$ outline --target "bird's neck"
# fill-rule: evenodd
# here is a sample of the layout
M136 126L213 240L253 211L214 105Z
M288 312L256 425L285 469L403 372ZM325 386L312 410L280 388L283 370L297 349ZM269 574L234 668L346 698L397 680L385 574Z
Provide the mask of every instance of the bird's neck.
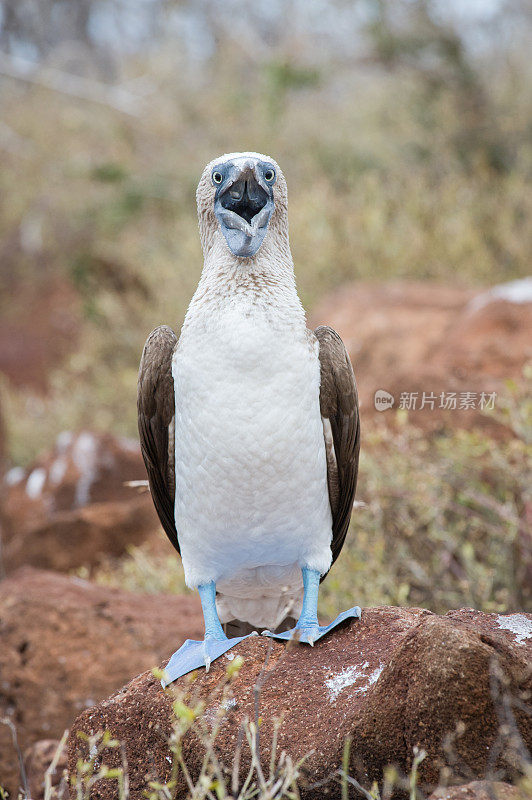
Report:
M201 278L188 310L185 324L201 313L202 318L209 313L213 314L228 307L240 306L246 313L266 313L280 325L288 322L292 325L306 326L305 314L297 292L292 259L288 243L283 247L273 247L266 241L255 257L247 259L238 258L231 253L220 234L206 254Z

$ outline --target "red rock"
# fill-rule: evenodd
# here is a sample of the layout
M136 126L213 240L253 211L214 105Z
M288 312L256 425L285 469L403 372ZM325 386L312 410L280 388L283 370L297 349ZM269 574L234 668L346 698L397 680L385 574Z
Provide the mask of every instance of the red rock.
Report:
M303 645L288 646L259 637L248 638L233 650L244 658L244 665L222 699L219 688L229 661L224 657L213 664L209 673L199 670L195 682L185 676L164 692L151 673L139 675L118 693L78 716L69 738L69 770L74 776L78 757L84 755L84 745L76 735L80 730L88 736L107 729L124 744L128 762L131 799L142 798L148 780L164 782L170 779L172 756L169 740L172 730L172 704L176 694L193 705L200 699L206 704L203 718L211 726L219 713L221 722L213 747L229 781L241 725L246 718L254 720L257 696L260 721L260 752L263 770L268 775L274 720L281 717L277 754L284 750L295 762L306 756L299 783L302 798L340 797L340 786L331 776L340 766L346 737L352 736L350 774L368 788L374 780L382 781L385 765L394 764L405 775L411 769L414 746L428 753L418 770L422 788L433 789L444 767L454 780L465 770L473 777L482 777L488 768L501 770L501 777L516 778L520 767L511 738L505 733L502 696L512 696L522 703L531 702L532 615L497 616L465 609L442 617L419 609L382 608L364 610L362 620L336 631L310 648ZM194 781L199 774L206 750L193 729L182 738L182 755ZM514 724L527 746L532 746L532 725L516 703ZM105 800L117 797L115 784L100 781L94 788L92 797ZM242 748L239 772L241 781L250 765L250 754L247 745ZM108 749L100 757L107 766L120 766L120 754ZM179 772L176 798L185 797L186 788ZM458 758L453 761L446 739L448 734Z
M516 588L519 593L518 598L520 605L524 608L528 608L532 607L532 502L526 500L521 516L519 528L515 545L516 555Z
M45 777L48 770L50 772L51 800L67 800L69 794L68 790L67 761L66 744L54 739L46 739L37 742L26 751L24 761L30 800L44 800L45 794ZM55 759L55 769L50 768Z
M488 376L503 381L509 378L521 378L524 365L529 362L532 356L532 302L522 303L514 303L503 300L494 300L478 306L474 299L458 316L454 324L450 327L447 337L440 344L437 353L443 367L465 380L470 376Z
M147 478L137 441L84 431L75 435L65 432L60 435L53 451L42 456L26 471L12 470L6 477L3 517L5 530L4 556L6 569L11 571L25 564L66 571L81 565L94 566L106 555L122 555L130 545L139 544L160 527L148 491L140 495L137 489L124 485L128 482Z
M76 345L81 325L82 314L81 299L72 285L68 281L51 279L49 275L40 283L32 282L24 284L16 280L9 288L10 303L4 305L0 319L0 369L16 387L28 387L39 392L47 391L50 371L64 360Z
M357 725L359 734L353 765L362 764L370 779L377 781L388 763L398 764L406 774L412 767L414 746L422 748L428 755L419 768L421 779L433 786L438 783L441 770L452 767L455 777L482 777L489 768L491 755L500 741L504 752L511 750L500 728L508 723L503 712L503 696L524 699L531 696L532 616L521 615L517 622L522 622L529 636L528 647L516 637L512 642L493 621L497 616L463 610L440 617L432 615L406 636L383 671L373 693L371 705L363 710ZM532 742L532 726L529 718L516 711L516 723L530 746ZM518 773L519 763L511 765L504 759L496 759L514 778ZM516 614L505 617L511 626Z
M50 519L10 538L5 549L6 554L5 561L9 571L23 565L37 566L41 568L67 572L80 565L94 565L107 556L121 556L130 545L138 545L157 528L150 496L134 497L129 501L94 504L77 510L53 514Z
M409 411L409 420L427 430L436 430L443 427L468 428L472 425L488 429L493 433L509 435L507 430L479 410L481 395L504 392L504 381L510 378L521 380L523 368L532 356L532 302L510 302L493 294L476 294L471 291L423 282L397 282L382 284L359 282L342 287L325 299L312 314L311 325L327 323L335 328L345 341L355 368L364 418L390 422L393 417L388 412L375 410L375 391L384 390L394 396L394 409L398 409L402 393L417 393L416 408ZM475 393L475 408L460 409L460 394L467 392ZM457 398L456 409L440 409L441 397L454 392ZM425 406L420 409L425 391Z
M188 637L202 637L203 623L199 602L195 596L145 595L94 585L86 581L25 567L0 583L0 717L8 717L15 725L22 752L39 740L61 737L76 715L116 690L138 672L156 665ZM0 784L15 794L20 780L16 756L8 727L0 726Z
M525 791L516 786L499 781L473 781L466 784L438 789L430 795L429 800L526 800L526 796Z
M0 406L0 481L4 474L6 466L6 441L4 421L2 412L2 408ZM1 500L1 487L0 489L0 502Z
M4 423L2 415L2 410L0 405L0 544L6 540L6 525L4 517L4 508L6 488L3 479L6 467L6 454L5 449L6 445L5 438L5 432ZM2 577L5 567L4 568L2 557L0 552L0 578Z

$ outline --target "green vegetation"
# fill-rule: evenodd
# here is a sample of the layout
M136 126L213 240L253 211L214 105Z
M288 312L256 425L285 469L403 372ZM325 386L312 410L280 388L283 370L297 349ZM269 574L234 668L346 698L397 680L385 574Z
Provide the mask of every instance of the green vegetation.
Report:
M443 614L450 608L473 607L488 611L532 608L532 597L520 569L520 533L524 527L523 508L530 489L530 454L525 443L517 439L504 447L480 434L461 431L429 441L425 435L404 424L397 432L384 431L367 436L362 456L359 498L367 505L354 511L349 539L322 590L322 607L325 614L332 616L354 599L361 605L415 605Z

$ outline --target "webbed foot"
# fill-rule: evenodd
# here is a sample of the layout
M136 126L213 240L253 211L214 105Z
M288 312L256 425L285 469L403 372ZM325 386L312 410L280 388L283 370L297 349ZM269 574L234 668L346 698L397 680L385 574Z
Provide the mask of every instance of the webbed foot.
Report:
M313 646L314 642L318 641L343 622L350 618L356 619L361 617L361 611L360 607L356 606L339 614L333 622L326 626L320 626L312 622L310 624L301 619L294 628L279 634L268 631L264 631L262 635L265 635L275 639L287 641L292 640L298 640L303 643L307 643Z
M171 657L165 670L165 675L161 682L163 689L178 678L198 668L203 667L208 671L211 663L247 637L238 637L230 639L224 638L216 638L208 636L202 641L187 639L184 643Z

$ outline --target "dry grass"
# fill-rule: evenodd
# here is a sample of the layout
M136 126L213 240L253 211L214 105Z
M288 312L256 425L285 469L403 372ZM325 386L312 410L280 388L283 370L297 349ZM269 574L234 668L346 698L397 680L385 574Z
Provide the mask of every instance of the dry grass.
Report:
M80 343L67 361L52 373L50 397L38 400L5 384L2 392L14 463L26 463L62 429L84 426L135 435L135 374L146 334L162 321L179 327L201 270L194 192L203 165L218 153L242 149L265 151L278 159L287 176L290 193L291 240L300 292L308 309L329 290L350 279L424 278L480 286L523 276L529 271L532 199L529 185L532 149L527 133L531 110L527 64L516 64L479 78L485 85L482 123L474 126L456 109L461 93L452 81L429 93L424 78L411 71L354 70L333 63L305 77L283 62L248 64L244 56L224 47L202 79L163 54L147 63L131 63L126 69L131 75L147 69L156 87L145 114L135 119L20 83L3 86L4 117L16 135L13 147L3 152L0 193L10 201L0 204L0 237L3 241L0 313L18 315L17 286L30 283L35 290L57 276L74 283L84 302L79 323ZM493 163L493 136L504 160Z

